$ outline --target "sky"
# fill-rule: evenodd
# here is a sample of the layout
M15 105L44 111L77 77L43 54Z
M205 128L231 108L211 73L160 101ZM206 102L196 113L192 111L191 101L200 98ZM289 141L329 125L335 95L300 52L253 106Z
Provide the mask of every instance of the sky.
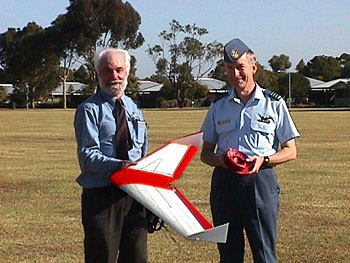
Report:
M145 51L149 45L153 46L160 43L159 32L169 29L169 23L174 19L183 25L192 24L207 29L209 33L202 39L205 44L215 40L224 44L234 38L240 38L256 53L259 63L269 69L268 61L272 56L284 54L290 57L292 72L302 58L306 64L315 56L322 55L337 57L344 53L350 54L350 0L250 0L211 0L129 0L132 5L140 15L142 20L140 31L146 40L142 47L129 52L137 58L137 74L140 79L151 75L156 71L152 60ZM46 27L60 14L66 13L66 9L69 5L69 0L0 0L0 33L6 32L9 27L22 28L29 22L35 21L39 26Z

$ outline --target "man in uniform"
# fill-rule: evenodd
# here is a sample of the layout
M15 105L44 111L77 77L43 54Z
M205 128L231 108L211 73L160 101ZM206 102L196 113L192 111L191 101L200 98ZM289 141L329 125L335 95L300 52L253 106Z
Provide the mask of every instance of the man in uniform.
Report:
M229 222L229 230L226 244L218 244L221 262L244 262L244 238L243 229L246 232L255 262L264 263L271 263L277 261L276 245L277 223L279 208L279 194L280 190L275 172L273 167L296 158L297 153L294 139L300 136L294 124L283 99L277 94L261 87L255 82L255 76L258 70L258 66L255 55L251 49L239 39L233 39L225 45L224 52L225 69L229 80L233 89L229 94L213 103L202 126L204 134L204 142L201 154L201 161L215 168L213 172L210 199L214 224L219 225ZM251 168L247 174L241 174L231 170L225 163L225 156L230 147L249 156L245 161L250 164Z
M85 262L94 263L115 263L118 256L118 262L147 262L147 222L145 208L120 189L112 184L110 177L114 172L131 164L146 154L148 144L146 126L142 112L132 99L126 96L124 92L126 87L130 68L130 56L126 50L110 48L103 50L95 55L94 62L101 90L80 105L77 110L74 125L78 147L77 152L82 175L77 178L77 182L83 187L82 196L82 220L85 236L84 240Z

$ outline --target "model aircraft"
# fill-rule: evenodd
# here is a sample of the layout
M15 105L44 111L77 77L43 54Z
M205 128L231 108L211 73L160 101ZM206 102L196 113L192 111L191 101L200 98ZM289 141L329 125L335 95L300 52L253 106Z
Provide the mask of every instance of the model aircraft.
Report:
M139 160L136 164L120 170L113 174L111 178L114 184L119 187L174 229L188 239L221 243L225 243L228 229L228 223L215 227L210 223L188 199L176 188L170 184L178 179L198 150L202 143L202 138L203 132L193 134L183 137L170 142L152 153Z

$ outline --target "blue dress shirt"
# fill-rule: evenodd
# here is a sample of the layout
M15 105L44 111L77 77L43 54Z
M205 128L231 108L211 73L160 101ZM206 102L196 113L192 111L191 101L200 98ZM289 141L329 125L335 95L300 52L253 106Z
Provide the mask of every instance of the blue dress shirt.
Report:
M257 84L255 91L251 99L245 105L238 97L234 89L226 96L212 104L205 119L201 129L204 133L204 140L212 144L217 145L217 153L225 153L229 148L233 148L243 152L249 156L270 156L278 151L279 145L300 136L290 115L286 105L283 99L277 96L272 96Z
M99 90L99 92L82 103L78 108L76 112L74 124L77 143L77 152L81 173L77 180L80 185L85 188L103 187L111 184L110 176L120 168L121 160L116 158L116 147L115 143L116 129L116 123L114 115L116 105L115 104L116 98L107 94L104 90ZM146 155L148 146L146 123L142 112L132 99L124 95L121 99L124 105L129 129L133 144L133 148L128 152L130 161L136 161Z

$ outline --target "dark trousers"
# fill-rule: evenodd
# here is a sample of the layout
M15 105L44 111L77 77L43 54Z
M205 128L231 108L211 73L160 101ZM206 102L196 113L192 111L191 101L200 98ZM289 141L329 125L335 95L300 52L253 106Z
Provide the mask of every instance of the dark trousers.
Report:
M83 189L82 198L82 220L85 236L84 241L85 263L115 263L118 256L118 262L124 263L139 262L147 262L147 228L146 209L120 189L114 186L108 186L99 188Z
M256 174L245 176L239 175L224 168L220 167L216 167L213 173L210 200L214 224L216 226L229 222L229 228L228 232L227 243L218 245L220 256L220 262L240 263L244 263L244 229L245 231L252 251L253 257L255 263L273 263L277 261L276 245L277 231L277 222L279 210L279 194L280 190L275 172L272 168L262 169Z

